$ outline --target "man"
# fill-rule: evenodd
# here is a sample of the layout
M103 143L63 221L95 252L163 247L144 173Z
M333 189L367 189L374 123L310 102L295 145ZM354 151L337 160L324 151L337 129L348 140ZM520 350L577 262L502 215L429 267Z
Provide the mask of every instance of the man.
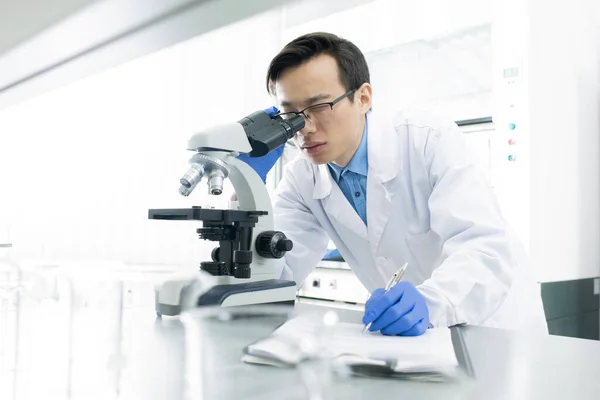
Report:
M505 328L547 331L540 295L523 248L508 228L491 187L471 160L463 142L462 134L454 123L435 119L403 115L387 118L371 112L373 95L367 63L361 51L350 42L328 33L311 33L292 40L272 61L267 72L267 90L275 97L281 116L287 118L300 114L304 116L306 125L293 139L302 154L288 165L274 196L274 215L276 227L294 241L294 249L286 254L283 277L301 284L323 256L330 238L360 280L372 294L365 307L364 324L372 323L370 330L389 335L420 335L430 327L449 326L464 323ZM409 263L403 280L386 293L382 288L403 263ZM263 177L275 161L265 159L246 159Z

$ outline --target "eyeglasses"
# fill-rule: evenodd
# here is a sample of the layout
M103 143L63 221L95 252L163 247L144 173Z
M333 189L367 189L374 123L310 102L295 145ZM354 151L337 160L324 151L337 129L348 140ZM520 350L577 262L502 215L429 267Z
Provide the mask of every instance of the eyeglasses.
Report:
M313 117L318 118L318 116L333 110L333 106L342 100L351 95L357 90L355 89L351 89L341 96L330 102L321 103L309 106L304 109L300 111L294 111L276 114L283 119L287 120L299 115L303 115L307 120L312 120Z

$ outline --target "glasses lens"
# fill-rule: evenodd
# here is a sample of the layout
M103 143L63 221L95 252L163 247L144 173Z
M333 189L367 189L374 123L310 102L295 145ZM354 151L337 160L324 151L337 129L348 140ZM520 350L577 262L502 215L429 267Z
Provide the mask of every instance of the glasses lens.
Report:
M305 110L305 114L307 114L309 118L313 117L317 117L325 115L330 112L331 112L332 108L329 104L320 104L318 105L312 106Z

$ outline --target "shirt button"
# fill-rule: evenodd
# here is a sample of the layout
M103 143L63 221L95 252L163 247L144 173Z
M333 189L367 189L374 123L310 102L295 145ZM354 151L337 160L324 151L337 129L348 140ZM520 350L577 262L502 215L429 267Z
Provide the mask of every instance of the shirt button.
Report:
M355 192L355 196L358 197L360 197L360 192L356 191L358 192Z
M376 265L379 267L384 267L386 265L386 261L385 257L377 257L376 261Z

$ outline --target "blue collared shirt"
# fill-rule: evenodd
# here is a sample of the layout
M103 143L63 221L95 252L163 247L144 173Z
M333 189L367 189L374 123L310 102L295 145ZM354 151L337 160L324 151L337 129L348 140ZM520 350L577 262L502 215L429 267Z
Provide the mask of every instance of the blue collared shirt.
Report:
M366 207L366 189L368 166L368 151L367 147L368 125L366 120L365 125L361 141L357 150L348 165L344 169L331 163L328 164L331 175L338 184L346 198L363 221L367 226Z

